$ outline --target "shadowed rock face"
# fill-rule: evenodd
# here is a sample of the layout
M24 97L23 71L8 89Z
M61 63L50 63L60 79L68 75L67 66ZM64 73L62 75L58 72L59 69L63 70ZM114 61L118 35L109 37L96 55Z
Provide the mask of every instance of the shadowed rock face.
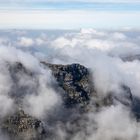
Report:
M18 62L12 65L8 65L9 70L11 78L12 78L12 82L13 82L11 90L9 94L9 95L17 101L22 101L19 99L22 99L26 94L30 94L32 93L37 94L38 82L38 81L34 73L26 69L21 63ZM29 81L33 81L32 84L25 84ZM21 84L21 81L23 78L24 80ZM26 81L27 82L23 82L25 81Z
M49 67L52 71L52 73L56 79L58 83L58 85L64 89L65 93L64 98L66 106L67 105L71 107L72 106L76 104L80 105L83 107L87 105L90 102L91 96L95 98L96 97L98 97L98 92L97 94L94 88L94 84L91 78L92 76L89 69L79 64L63 65L47 64L49 63L41 62L44 64ZM116 99L118 101L125 105L131 105L132 101L132 95L131 91L129 87L125 85L120 85L120 94L117 95L113 93L109 93L108 96L103 99L101 99L98 103L98 101L94 104L101 104L101 106L104 106L113 104Z
M71 126L69 129L70 135L78 131L85 126L80 125L80 121L85 118L81 116L88 112L86 112L79 114L79 108L85 108L89 105L90 107L91 101L91 97L93 100L93 104L95 108L99 108L103 106L108 106L114 104L115 100L119 102L126 106L132 107L132 109L138 117L140 113L136 111L137 106L139 102L137 99L132 96L130 88L124 85L121 86L121 95L116 96L114 93L107 94L109 95L103 99L99 100L95 100L93 99L99 97L94 88L94 83L91 78L92 77L89 69L79 64L64 65L48 64L50 63L40 62L43 66L48 68L52 71L52 75L53 75L57 82L57 86L63 90L58 91L62 97L64 104L63 108L58 109L63 111L57 114L56 117L63 112L64 116L62 114L61 119L57 118L55 122L51 122L50 125L55 125L56 121L64 123L63 119L69 112L69 121ZM48 128L45 127L44 123L48 123L48 127L50 121L48 118L48 122L44 122L33 117L25 113L22 109L18 109L15 113L10 116L7 116L1 124L2 129L4 132L9 134L12 140L42 140L48 138ZM36 94L37 89L38 85L38 82L34 73L28 70L20 63L17 63L8 67L14 84L10 94L9 95L14 99L16 104L17 104L17 108L22 108L22 100L24 96L32 91ZM31 88L28 84L23 85L19 85L19 81L22 76L28 79L35 81ZM75 125L78 126L79 127L75 127ZM137 101L138 103L134 103ZM87 109L84 111L88 111ZM62 91L62 93L59 92ZM19 77L20 74L20 78Z
M63 96L65 104L67 107L71 107L76 104L80 105L82 107L88 104L90 100L91 93L93 92L93 84L90 77L91 76L89 70L85 67L79 64L63 65L47 64L49 63L41 62L44 64L49 67L52 71L52 73L56 79L58 83L58 84L65 92Z

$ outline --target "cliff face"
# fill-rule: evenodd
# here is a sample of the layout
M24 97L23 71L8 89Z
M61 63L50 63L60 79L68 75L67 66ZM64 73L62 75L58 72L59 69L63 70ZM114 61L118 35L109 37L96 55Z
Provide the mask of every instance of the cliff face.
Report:
M23 110L18 110L16 113L11 116L7 117L4 122L3 121L1 128L2 126L2 131L4 132L8 132L8 133L10 136L12 140L35 140L33 139L38 140L42 140L45 136L46 133L44 127L43 128L43 123L39 120L33 117L28 115L29 114L25 114Z
M120 102L125 105L130 105L132 101L132 96L131 91L129 87L125 85L120 85L120 95L117 95L113 93L108 93L108 96L104 98L98 100L98 94L95 89L94 86L94 82L92 78L92 74L89 69L79 64L63 65L47 64L49 63L42 62L42 63L51 69L53 75L58 83L58 85L65 91L64 98L63 96L66 105L68 106L66 107L70 107L77 104L81 106L82 107L84 107L90 103L90 100L92 97L97 99L95 101L94 99L95 105L99 106L110 105L114 103L114 100L116 100Z
M40 63L45 67L48 68L52 71L52 75L53 75L57 82L57 85L62 89L63 93L61 94L64 104L64 106L65 110L74 108L78 109L80 108L87 108L87 106L91 104L91 98L92 98L94 102L93 103L95 108L100 108L100 107L114 104L115 101L122 103L123 105L132 107L132 110L135 110L136 114L137 114L136 108L139 103L139 101L136 105L133 101L134 101L130 88L125 85L121 85L122 93L123 96L116 96L116 95L112 93L108 94L108 96L100 100L98 98L98 92L97 94L94 88L94 81L92 81L91 77L92 77L89 69L79 64L64 65L60 65L50 64L43 62ZM42 140L48 137L48 131L46 127L45 127L47 122L45 122L29 115L25 113L23 109L18 109L23 107L22 106L22 97L23 99L25 93L28 93L31 89L32 91L33 89L36 94L36 88L38 85L38 83L35 78L33 73L27 70L26 69L21 63L17 63L12 66L8 67L11 74L11 76L15 82L13 86L13 90L11 91L10 96L15 99L15 103L17 104L17 110L14 114L7 116L1 124L2 130L10 135L12 140L16 139L31 140ZM20 85L19 87L19 81L18 76L19 74L28 77L28 78L36 81L32 88L32 89L27 85L22 86ZM73 120L71 120L71 124L78 125L79 130L81 126L79 120L83 117L79 116ZM70 134L74 133L75 129L71 125ZM73 115L77 116L74 114L76 113L71 111L71 116ZM18 97L16 93L16 92L19 92ZM87 110L83 114L87 112L89 110L85 109ZM79 112L78 110L76 111Z
M91 77L89 70L85 67L79 64L63 65L57 65L44 63L42 62L45 65L51 69L53 75L58 83L58 84L65 92L65 94L63 96L64 101L66 106L69 107L70 107L76 104L79 104L81 107L88 104L90 100L91 93L93 92L93 85L90 75Z
M1 123L1 127L3 132L8 134L11 138L13 140L19 139L24 140L40 140L44 139L48 136L48 131L46 127L47 122L42 121L36 118L25 113L22 106L24 97L32 92L37 95L38 81L34 73L34 72L27 70L23 64L16 62L18 63L16 63L12 65L8 65L8 67L13 83L12 88L9 94L9 96L13 99L14 99L16 106L17 109L14 114L10 115L7 116ZM62 89L62 93L59 92L62 98L63 102L63 108L65 111L63 112L64 114L72 112L73 111L67 111L68 110L66 109L71 110L71 108L77 108L77 114L78 114L80 107L81 109L86 108L90 101L90 97L93 91L93 84L91 79L89 70L85 67L79 64L64 65L60 65L50 64L42 62L41 64L48 70L48 68L51 70L52 74L56 80L57 82L57 86ZM30 85L26 84L21 84L21 79L26 77L27 80L35 81L31 88ZM47 119L48 123L51 121ZM73 116L73 114L70 114L70 116ZM59 121L60 121L59 119L55 118ZM64 121L62 119L61 117L61 121ZM54 132L49 132L49 133L53 133ZM65 116L60 116L63 117Z

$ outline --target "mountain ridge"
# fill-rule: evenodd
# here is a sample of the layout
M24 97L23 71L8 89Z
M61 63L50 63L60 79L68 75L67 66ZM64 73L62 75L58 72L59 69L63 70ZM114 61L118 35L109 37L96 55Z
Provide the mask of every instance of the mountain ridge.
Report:
M55 78L58 87L62 89L63 93L61 95L63 102L62 110L64 111L64 116L60 113L61 119L53 117L55 121L53 125L59 121L65 124L66 123L62 120L66 113L69 113L69 118L72 118L72 120L68 119L72 124L73 120L77 126L78 126L84 115L91 109L90 107L91 103L96 110L97 110L103 106L110 106L116 103L116 102L120 102L123 105L132 108L132 112L134 109L134 115L135 113L138 117L139 115L139 111L138 113L135 109L140 103L138 99L136 104L133 102L135 97L132 96L131 89L126 85L120 85L120 87L122 91L123 96L117 96L113 93L109 93L106 97L102 99L98 99L98 94L94 86L94 82L91 77L92 77L92 74L90 70L82 65L78 64L60 65L56 64L52 64L44 62L39 62L45 67L50 69L54 78ZM23 139L23 140L27 139L32 140L40 140L45 139L49 137L49 131L51 130L47 130L49 126L49 118L46 123L44 120L40 120L34 117L29 115L25 112L24 111L22 107L22 99L27 90L30 91L30 87L26 86L21 87L19 86L18 73L25 75L29 78L33 79L34 75L31 71L27 70L23 64L19 62L18 62L13 65L8 67L15 82L15 86L13 87L14 91L11 91L11 92L10 96L16 100L18 110L13 114L6 117L2 123L2 130L10 135L12 134L12 140L17 139L21 139L22 132L24 132L25 133ZM79 131L80 127L79 126L78 130L74 130L72 126L71 125L71 129L67 132L71 134L71 135ZM17 96L16 92L20 92L19 94L17 98ZM34 88L36 88L32 90L36 90L37 83ZM33 123L28 123L28 122L32 122ZM46 128L46 124L48 125ZM53 131L52 134L50 135L53 135Z

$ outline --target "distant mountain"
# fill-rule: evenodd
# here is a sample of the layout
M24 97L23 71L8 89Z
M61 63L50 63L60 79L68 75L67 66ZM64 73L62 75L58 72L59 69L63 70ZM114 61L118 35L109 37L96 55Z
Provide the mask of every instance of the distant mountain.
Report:
M120 58L124 61L129 61L140 60L140 54L135 54L137 55L124 56L123 56Z

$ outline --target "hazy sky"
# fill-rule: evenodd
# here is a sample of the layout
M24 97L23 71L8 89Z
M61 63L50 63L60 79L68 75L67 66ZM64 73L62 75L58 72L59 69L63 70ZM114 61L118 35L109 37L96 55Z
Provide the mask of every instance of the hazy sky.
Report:
M0 28L3 29L16 28L31 29L29 28L36 29L44 28L47 29L69 29L90 28L99 28L116 29L125 27L126 28L139 28L140 22L140 0L21 0L0 0Z

